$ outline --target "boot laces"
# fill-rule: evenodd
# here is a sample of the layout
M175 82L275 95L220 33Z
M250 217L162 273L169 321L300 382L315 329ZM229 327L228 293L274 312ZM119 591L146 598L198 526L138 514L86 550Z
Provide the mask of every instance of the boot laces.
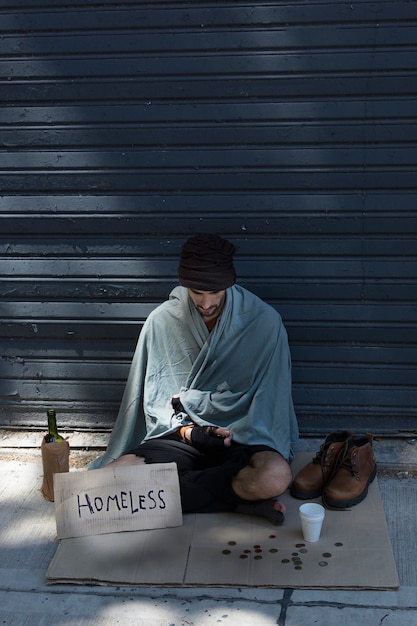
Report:
M349 471L353 472L351 460L348 450L349 450L349 440L346 440L345 444L340 450L338 454L337 458L333 466L331 474L329 478L329 483L341 467L345 467Z
M334 445L334 442L326 443L325 441L321 446L319 450L313 460L313 463L320 464L322 469L326 467L328 467L329 463L326 463L326 459L328 450Z
M353 474L355 473L352 462L352 455L348 454L347 451L346 452L340 463L338 467L338 469L343 468L347 470Z

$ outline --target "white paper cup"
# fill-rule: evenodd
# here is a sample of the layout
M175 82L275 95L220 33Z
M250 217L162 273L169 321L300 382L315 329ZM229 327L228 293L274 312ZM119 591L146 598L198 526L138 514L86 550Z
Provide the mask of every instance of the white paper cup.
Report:
M299 508L300 519L304 540L310 542L317 542L319 539L323 522L325 515L325 511L324 507L317 503L304 503Z

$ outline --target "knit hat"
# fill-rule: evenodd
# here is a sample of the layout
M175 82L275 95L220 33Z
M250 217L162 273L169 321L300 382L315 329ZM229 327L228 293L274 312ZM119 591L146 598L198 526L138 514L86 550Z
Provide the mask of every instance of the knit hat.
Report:
M179 270L179 281L182 286L198 290L215 292L227 289L235 283L236 275L233 263L233 256L236 249L233 244L217 235L209 234L201 234L189 238L183 245L180 257Z

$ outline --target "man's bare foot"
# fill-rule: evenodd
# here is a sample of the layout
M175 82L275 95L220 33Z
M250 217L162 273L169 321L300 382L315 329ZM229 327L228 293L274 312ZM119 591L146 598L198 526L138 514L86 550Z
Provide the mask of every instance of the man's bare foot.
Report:
M267 519L274 525L278 526L283 525L286 508L284 504L278 500L273 499L244 503L237 505L236 512L238 513L263 517Z
M281 511L284 515L286 512L286 506L282 502L278 500L274 500L274 507L277 511Z

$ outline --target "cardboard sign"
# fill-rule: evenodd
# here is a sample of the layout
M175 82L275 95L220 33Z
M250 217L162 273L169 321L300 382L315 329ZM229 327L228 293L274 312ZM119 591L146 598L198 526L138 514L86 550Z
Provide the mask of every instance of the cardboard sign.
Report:
M77 537L109 533L170 527L182 525L182 515L177 467L175 463L145 464L126 467L119 467L55 474L54 481L55 511L58 539Z

